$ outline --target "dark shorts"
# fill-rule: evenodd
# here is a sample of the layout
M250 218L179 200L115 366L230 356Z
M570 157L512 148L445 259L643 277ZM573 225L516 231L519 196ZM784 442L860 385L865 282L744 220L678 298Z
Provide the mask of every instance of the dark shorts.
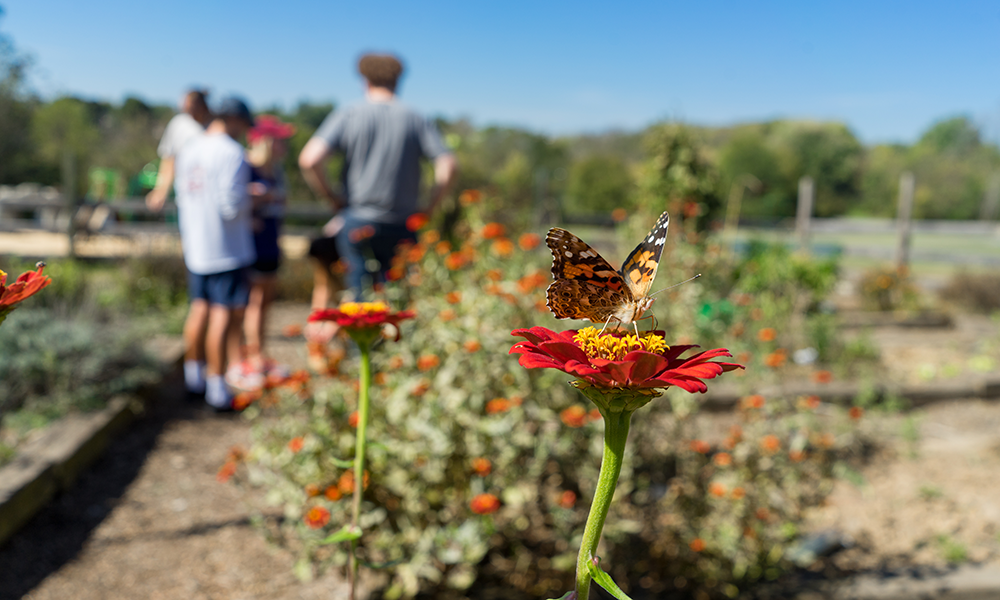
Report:
M280 226L279 220L271 217L254 218L254 240L257 259L252 267L255 272L263 274L272 274L279 268L281 255L278 241Z
M311 242L308 254L323 264L329 267L335 263L340 259L340 254L337 247L336 237L321 237Z
M239 308L244 307L248 304L250 288L248 269L244 267L229 271L205 275L188 272L188 287L190 300L200 299L205 300L211 304L225 306L231 308Z

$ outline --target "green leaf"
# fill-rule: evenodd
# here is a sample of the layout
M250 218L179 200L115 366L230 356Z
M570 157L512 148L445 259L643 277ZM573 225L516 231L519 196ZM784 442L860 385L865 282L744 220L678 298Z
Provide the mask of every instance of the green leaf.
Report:
M595 557L587 562L589 571L594 581L611 594L615 598L619 600L631 600L631 598L620 589L610 576L600 568L600 557Z
M353 468L354 464L353 460L347 460L341 459L334 457L329 457L329 461L336 466L340 468L347 469Z
M338 531L332 534L320 542L321 545L325 545L348 541L356 540L360 538L362 534L360 528L349 525L345 525Z

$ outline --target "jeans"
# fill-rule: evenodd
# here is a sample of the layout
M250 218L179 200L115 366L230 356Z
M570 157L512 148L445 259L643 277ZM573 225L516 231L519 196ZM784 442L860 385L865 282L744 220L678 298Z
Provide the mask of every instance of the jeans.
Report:
M399 244L405 241L416 242L415 234L407 229L405 224L393 224L368 221L349 214L344 214L345 225L336 238L337 248L341 258L347 264L347 284L354 294L356 299L363 299L366 288L372 288L376 284L384 283L386 274L391 266L391 261ZM377 262L377 268L368 269L375 266L372 259Z

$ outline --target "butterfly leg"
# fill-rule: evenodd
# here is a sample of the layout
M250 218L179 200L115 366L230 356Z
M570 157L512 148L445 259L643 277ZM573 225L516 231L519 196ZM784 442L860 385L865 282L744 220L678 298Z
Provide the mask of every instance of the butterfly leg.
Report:
M612 319L618 320L619 324L622 322L613 315L612 315L610 316L609 316L602 329L599 335L603 335L609 324L611 323Z

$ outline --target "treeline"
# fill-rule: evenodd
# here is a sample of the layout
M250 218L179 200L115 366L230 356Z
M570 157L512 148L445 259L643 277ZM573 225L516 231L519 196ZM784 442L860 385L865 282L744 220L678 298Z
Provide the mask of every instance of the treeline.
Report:
M774 219L794 215L799 178L809 175L815 180L815 215L893 216L899 177L904 170L914 172L917 181L915 214L917 218L977 219L987 197L1000 195L1000 148L984 140L981 130L970 118L959 116L933 123L914 145L863 145L845 124L782 120L717 128L670 123L654 125L641 132L622 132L554 138L515 128L476 127L465 121L439 120L439 126L460 159L460 188L491 188L515 211L543 205L567 215L607 214L614 209L672 200L697 207L691 213L705 219L717 218L724 200L736 186L744 188L742 215ZM139 195L154 181L157 143L175 108L131 97L116 105L69 96L44 101L26 89L24 81L29 64L0 34L0 185L30 182L61 186L68 158L75 165L77 195L92 193L95 169L122 176L118 194ZM295 163L299 151L334 105L304 102L290 110L264 109L297 126L286 161L292 202L312 201Z

